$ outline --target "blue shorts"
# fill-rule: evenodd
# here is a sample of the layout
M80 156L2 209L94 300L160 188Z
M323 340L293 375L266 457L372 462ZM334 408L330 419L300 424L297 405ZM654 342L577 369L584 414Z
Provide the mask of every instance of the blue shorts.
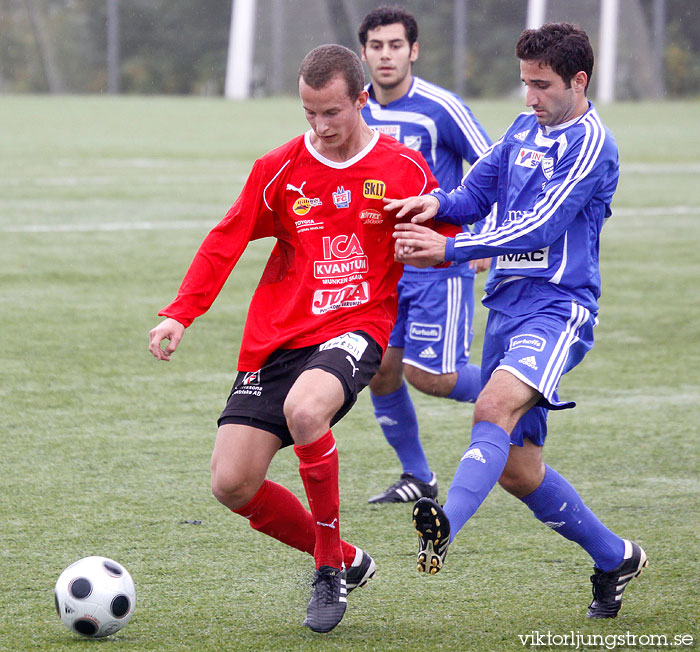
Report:
M415 274L408 281L405 274L398 284L399 301L397 321L390 337L389 346L405 349L402 362L436 375L455 372L469 361L469 350L473 335L472 325L474 304L473 277L465 276L432 277L428 280L415 280Z
M598 320L590 311L577 303L560 301L552 304L545 309L531 314L512 316L491 310L487 321L481 367L482 382L486 383L496 369L506 369L520 380L536 389L542 395L538 404L522 417L511 435L512 442L522 446L524 436L538 445L543 445L546 434L546 419L548 410L574 408L575 402L560 401L557 390L561 377L580 362L593 345L593 330Z

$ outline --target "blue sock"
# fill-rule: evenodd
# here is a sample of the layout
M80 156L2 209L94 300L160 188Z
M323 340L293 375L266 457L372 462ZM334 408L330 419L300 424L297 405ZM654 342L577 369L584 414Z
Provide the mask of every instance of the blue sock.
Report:
M476 424L472 428L470 445L460 461L449 489L444 509L450 523L450 541L454 539L457 533L477 510L500 477L506 464L510 447L510 438L507 432L493 423L484 421Z
M370 394L374 409L375 416L387 441L394 449L403 467L403 472L410 473L421 481L428 482L432 479L432 474L420 441L418 423L414 407L410 397L405 381L400 388L392 393L381 396Z
M482 388L481 381L481 371L479 366L472 364L465 364L456 371L458 375L456 385L447 397L461 402L475 402Z
M607 572L617 567L623 560L625 547L624 540L611 532L585 504L571 484L553 469L546 465L545 475L541 484L535 491L521 499L533 512L535 517L564 537L577 543L586 550L593 559L596 567Z

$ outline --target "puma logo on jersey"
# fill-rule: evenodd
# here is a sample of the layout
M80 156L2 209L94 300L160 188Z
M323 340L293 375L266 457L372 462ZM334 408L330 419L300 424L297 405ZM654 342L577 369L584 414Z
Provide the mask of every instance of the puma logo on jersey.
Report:
M352 374L353 379L358 368L355 364L352 358L348 355L345 355L346 358L350 363L353 369Z
M305 181L300 185L302 186L297 187L290 183L287 183L286 190L290 191L297 192L302 196L300 197L306 197L306 196L303 191L303 186L305 185L306 181Z
M302 216L307 214L311 208L323 205L322 204L321 200L317 198L307 198L303 191L303 188L307 181L305 181L298 187L288 182L285 190L299 193L300 197L296 199L292 207L293 212L297 215Z

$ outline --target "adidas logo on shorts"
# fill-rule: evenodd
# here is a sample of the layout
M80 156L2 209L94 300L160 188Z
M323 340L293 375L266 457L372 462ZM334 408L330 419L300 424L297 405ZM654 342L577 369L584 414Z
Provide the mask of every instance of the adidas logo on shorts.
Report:
M481 452L479 448L475 448L473 449L467 450L463 456L460 461L464 461L466 459L473 459L477 461L485 464L486 461Z
M533 356L527 356L525 357L520 359L518 362L534 370L538 370L538 368L536 362L536 358Z
M423 350L419 355L420 358L428 358L432 359L437 357L437 355L431 346L429 346Z

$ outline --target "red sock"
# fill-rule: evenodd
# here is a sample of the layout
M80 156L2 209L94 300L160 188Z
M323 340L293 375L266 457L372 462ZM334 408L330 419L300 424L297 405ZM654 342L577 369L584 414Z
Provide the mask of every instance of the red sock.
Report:
M339 528L338 452L331 430L309 445L294 445L294 450L300 461L299 470L307 495L316 533L316 543L314 554L317 569L324 565L341 568L343 557Z
M290 546L313 556L316 536L313 517L294 494L284 487L266 479L256 494L245 506L233 511L249 520L251 527ZM345 541L341 541L344 563L348 568L355 558L356 548Z

